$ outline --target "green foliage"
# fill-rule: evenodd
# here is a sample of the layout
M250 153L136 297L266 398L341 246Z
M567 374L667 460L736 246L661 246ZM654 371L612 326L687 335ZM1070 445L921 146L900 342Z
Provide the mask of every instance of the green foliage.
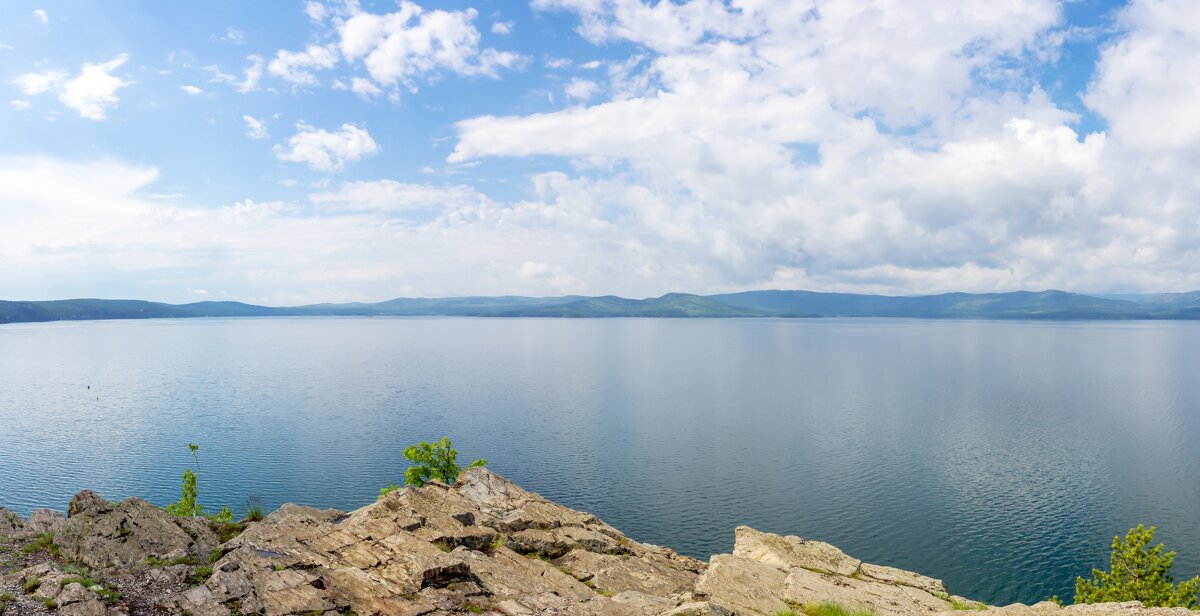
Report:
M194 517L200 515L204 507L197 502L198 493L197 490L197 477L193 470L189 468L184 471L182 478L182 489L181 498L178 502L169 504L164 508L167 512L180 517Z
M0 603L6 603L15 601L15 597L10 593L4 592L0 594Z
M1113 538L1109 572L1093 569L1091 580L1077 578L1075 603L1088 603L1140 601L1147 607L1179 607L1196 608L1200 603L1200 576L1175 585L1170 572L1175 553L1165 551L1162 543L1148 548L1155 535L1156 527L1146 528L1141 524L1130 530L1123 541L1119 536Z
M213 573L213 568L209 565L203 565L193 569L187 579L187 584L190 586L197 586L204 583Z
M231 523L235 515L230 507L224 506L217 514L211 515L204 514L204 506L198 501L198 480L196 472L188 467L182 475L182 484L181 497L179 501L166 505L163 509L167 512L180 517L205 517L214 522L221 523ZM196 470L200 468L198 456L199 446L193 443L188 443L188 449L194 458Z
M462 470L456 463L458 452L452 448L451 443L448 437L444 437L439 441L432 443L422 442L416 445L408 447L403 452L404 457L415 464L406 471L406 485L423 486L434 480L449 484L454 484ZM480 458L471 463L469 467L484 466L487 460Z
M21 552L25 554L31 554L42 550L46 550L53 555L58 556L58 548L54 543L54 537L52 532L45 532L36 536L34 540L27 544L22 548Z
M953 596L948 599L953 609L957 611L985 610L988 608L985 604L978 602L964 600Z
M866 609L849 607L833 602L824 602L820 603L806 603L800 607L806 616L875 616L873 611Z
M41 584L41 580L39 578L30 576L26 579L23 585L23 589L26 593L30 594L34 592L39 588Z
M406 485L421 487L432 481L438 481L451 485L455 482L463 469L456 462L458 452L453 448L447 436L433 443L423 442L407 447L402 455L414 464L407 469L405 476ZM381 499L400 488L393 483L381 489L378 498ZM467 467L485 466L486 459L480 458L470 463Z
M252 522L262 521L265 517L263 510L261 497L255 496L251 496L247 498L245 506L246 513L245 515L245 519Z

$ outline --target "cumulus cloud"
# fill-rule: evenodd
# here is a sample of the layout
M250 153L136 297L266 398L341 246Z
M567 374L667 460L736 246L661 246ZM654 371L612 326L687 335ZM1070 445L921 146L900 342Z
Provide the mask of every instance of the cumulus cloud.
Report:
M34 17L43 24L48 24L49 18L48 13L43 9L39 8L34 10L33 13Z
M1060 5L1052 0L921 2L910 0L842 0L837 3L720 1L535 0L535 9L566 12L605 62L545 60L547 68L594 68L585 78L566 73L567 104L541 113L474 117L456 123L450 169L461 170L492 157L532 158L543 171L513 181L504 200L468 183L412 183L399 177L325 184L297 202L245 200L220 206L150 198L157 170L116 161L75 163L52 159L0 159L0 277L20 293L52 280L77 286L108 272L271 303L384 298L397 295L604 293L647 296L673 290L704 292L770 287L900 293L1060 288L1092 292L1200 289L1200 191L1194 165L1200 154L1200 78L1190 67L1200 63L1200 9L1186 0L1134 0L1119 11L1082 101L1104 128L1083 134L1076 117L1035 84L1064 38ZM392 14L368 14L352 4L321 4L321 36L358 75L339 75L345 88L368 98L448 73L486 74L473 11L427 11L403 1ZM378 152L379 146L359 124L322 130L302 123L275 155L326 173ZM71 74L43 70L14 80L23 96L62 91ZM284 73L316 77L322 63L293 62ZM246 115L247 136L267 135L261 121Z
M246 125L247 129L244 134L252 139L259 140L269 138L269 133L268 128L264 122L250 115L243 115L242 118Z
M480 34L473 23L478 15L476 10L451 11L439 10L427 11L413 2L402 0L397 12L381 14L358 11L337 25L340 52L348 61L362 64L372 79L384 86L402 85L415 88L415 80L445 70L464 75L481 75L497 78L499 69L513 67L523 60L519 54L489 48L479 49Z
M24 111L30 109L31 105L30 101L21 99L10 100L9 103L11 108L16 111Z
M315 170L328 172L341 170L347 161L353 161L378 152L379 146L365 129L349 123L344 124L335 132L315 128L300 121L297 126L297 131L288 141L286 147L278 144L275 148L276 155L280 160L303 163Z
M498 21L493 23L491 29L492 33L503 36L509 35L513 30L515 24L511 21Z
M59 70L48 70L40 72L23 74L14 79L14 83L25 95L35 95L51 92L58 92L60 102L79 113L81 117L93 120L106 120L108 110L116 106L119 101L115 91L131 84L110 73L127 62L128 54L120 54L106 63L84 63L78 76L70 77L66 72Z
M598 45L620 39L646 47L648 57L609 67L612 95L598 104L524 116L470 118L460 122L451 164L491 157L561 156L584 173L543 178L539 198L601 209L618 221L655 273L674 266L695 289L777 287L893 292L1064 287L1091 290L1200 287L1200 275L1189 264L1200 249L1200 191L1186 169L1200 150L1200 89L1190 65L1200 61L1197 7L1188 2L1134 2L1121 12L1119 34L1104 50L1085 102L1111 124L1111 132L1081 135L1071 127L1076 119L1012 67L1042 61L1062 24L1056 2L1036 0L1007 3L968 1L926 11L909 2L847 1L820 6L744 3L734 8L721 2L662 3L537 0L535 8L575 12L581 34ZM596 93L589 88L574 92L578 101Z
M181 90L190 95L195 96L204 94L204 90L196 86L188 84L180 87Z
M312 71L317 70L329 69L336 65L338 58L336 48L329 46L310 45L303 51L296 52L284 50L279 50L273 60L268 64L267 69L269 73L297 85L314 85L318 82Z

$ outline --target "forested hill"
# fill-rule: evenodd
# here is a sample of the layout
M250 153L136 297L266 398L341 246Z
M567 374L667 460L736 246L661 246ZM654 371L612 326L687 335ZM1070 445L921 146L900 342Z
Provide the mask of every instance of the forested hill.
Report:
M922 296L895 296L768 290L704 296L679 293L644 299L630 299L613 296L565 296L540 298L513 296L434 298L400 298L377 303L320 304L291 307L268 307L235 302L202 302L186 304L169 304L135 300L76 299L47 301L0 301L0 323L114 319L281 316L443 316L585 318L626 317L685 318L772 317L886 317L960 319L1200 319L1200 292L1145 295L1129 299L1104 298L1060 291L992 293L988 294L952 293Z

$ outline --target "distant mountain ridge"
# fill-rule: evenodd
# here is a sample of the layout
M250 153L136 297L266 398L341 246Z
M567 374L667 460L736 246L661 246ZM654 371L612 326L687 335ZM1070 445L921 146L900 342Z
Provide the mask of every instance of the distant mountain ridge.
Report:
M948 319L1059 319L1063 320L1200 319L1200 291L1137 296L1132 299L1092 296L1055 290L976 294L954 293L920 296L892 296L804 291L766 290L704 296L674 292L655 298L631 299L614 296L564 296L537 298L517 296L429 298L401 298L375 303L318 304L292 307L268 307L229 301L171 304L134 300L77 299L44 301L0 301L0 323L114 319L281 316L447 316L575 318L642 317L654 318L811 317L890 317Z

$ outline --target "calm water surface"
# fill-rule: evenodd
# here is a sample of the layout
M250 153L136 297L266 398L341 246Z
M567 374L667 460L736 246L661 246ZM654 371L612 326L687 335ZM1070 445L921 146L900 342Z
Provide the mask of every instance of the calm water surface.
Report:
M0 504L26 514L37 506L64 509L73 492L89 487L112 499L136 494L160 505L177 497L188 441L201 444L201 498L207 505L240 505L253 494L272 507L286 501L348 509L371 502L381 485L403 480L403 446L449 434L465 459L486 456L492 469L563 504L590 511L636 538L702 557L730 549L736 524L833 542L856 557L944 578L953 592L998 603L1073 595L1073 577L1106 562L1110 537L1140 522L1159 525L1159 538L1178 551L1176 578L1200 572L1200 323L1073 323L874 320L729 320L319 319L315 318L84 322L0 326Z

